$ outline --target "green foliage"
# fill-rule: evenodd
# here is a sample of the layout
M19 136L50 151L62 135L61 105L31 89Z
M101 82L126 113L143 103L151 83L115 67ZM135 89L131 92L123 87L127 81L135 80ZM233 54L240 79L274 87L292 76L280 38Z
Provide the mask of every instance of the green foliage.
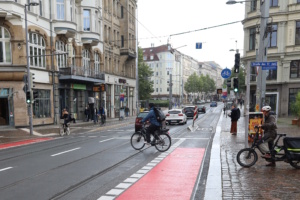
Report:
M291 110L293 114L299 118L300 118L300 92L298 92L296 97L296 101L295 102L291 104Z
M156 107L169 107L169 101L167 100L149 100L149 103L154 103Z
M142 100L150 99L151 97L151 93L154 92L153 86L153 82L150 79L151 75L152 77L153 72L149 66L143 61L143 52L141 48L138 48L138 69L139 87L139 99Z
M184 86L185 91L188 93L202 93L200 92L209 93L213 92L216 90L216 86L214 80L212 79L207 75L205 76L201 75L200 77L195 74L197 73L193 73L187 80L187 81Z

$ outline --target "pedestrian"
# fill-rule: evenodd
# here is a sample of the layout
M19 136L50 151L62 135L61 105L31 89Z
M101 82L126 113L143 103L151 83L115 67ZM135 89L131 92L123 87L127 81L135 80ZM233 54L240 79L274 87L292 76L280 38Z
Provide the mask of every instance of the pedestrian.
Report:
M101 106L100 105L99 111L99 113L98 111L100 118L101 116L101 124L103 125L105 122L106 117L105 114L105 109Z
M243 101L244 100L240 99L240 107L242 110Z
M129 115L129 109L126 105L125 109L125 113L127 118Z
M93 116L94 120L94 124L96 124L96 121L98 124L98 111L96 107L94 109Z
M231 119L231 127L230 132L232 135L236 135L237 133L237 124L238 120L240 117L240 111L236 104L232 104L231 114L230 112L229 116Z
M84 112L85 114L87 123L89 121L89 117L90 113L88 106L87 105Z

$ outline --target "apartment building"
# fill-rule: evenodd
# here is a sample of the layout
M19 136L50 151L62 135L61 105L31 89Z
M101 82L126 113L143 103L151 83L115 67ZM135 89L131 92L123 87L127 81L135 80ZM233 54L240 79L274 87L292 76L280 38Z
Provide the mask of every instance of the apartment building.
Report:
M169 100L170 80L172 76L172 102L177 105L192 102L193 98L199 94L188 94L184 89L184 85L192 74L195 73L199 76L202 75L206 76L207 75L214 80L217 85L215 86L221 88L222 84L221 73L222 69L218 64L212 61L210 62L200 62L193 58L189 56L182 53L181 52L166 45L156 46L152 45L151 47L147 48L143 48L143 59L153 71L153 75L151 78L154 84L154 92L151 94L153 99Z
M114 102L114 87L105 82L110 83L109 73L115 70L107 57L107 50L104 40L108 33L103 33L104 26L103 15L107 13L103 8L104 4L111 1L93 0L89 1L73 0L36 1L32 0L10 0L0 2L0 125L6 125L19 127L28 126L29 122L25 93L23 89L25 84L24 77L27 73L26 50L26 39L25 34L28 30L29 61L30 71L34 73L34 90L39 94L32 105L33 117L33 125L37 125L57 123L63 108L67 108L76 119L84 119L84 113L85 107L92 109L101 105L106 107L109 117L116 117L111 112L113 105L106 102ZM120 52L124 50L124 55L120 54L120 69L124 74L114 74L113 85L125 85L122 89L121 94L125 106L129 106L129 100L131 97L131 111L136 102L133 102L135 88L132 80L135 80L135 67L129 68L135 65L135 60L130 58L128 63L129 51L134 58L135 47L133 43L129 49L128 45L120 46ZM124 1L124 12L127 17L124 21L119 20L120 36L125 35L130 26L130 36L134 38L135 29L132 25L122 24L129 20L128 11L128 6L132 4L131 12L135 11L137 1ZM25 30L25 3L27 11L27 30ZM33 2L39 2L38 6L28 6ZM130 17L131 24L135 17ZM118 3L122 1L112 1Z
M270 2L268 26L268 39L267 58L268 62L277 62L277 70L267 70L266 87L266 97L265 102L280 116L286 116L291 115L291 103L295 101L295 96L300 90L300 0L278 1L271 0ZM243 21L244 30L244 54L243 61L246 67L250 67L250 63L255 61L256 57L256 51L259 46L259 34L263 33L261 29L259 33L260 13L260 1L254 1L250 2L246 2L245 10L246 8L245 17ZM257 68L251 68L250 85L250 111L253 111L256 99L256 80Z

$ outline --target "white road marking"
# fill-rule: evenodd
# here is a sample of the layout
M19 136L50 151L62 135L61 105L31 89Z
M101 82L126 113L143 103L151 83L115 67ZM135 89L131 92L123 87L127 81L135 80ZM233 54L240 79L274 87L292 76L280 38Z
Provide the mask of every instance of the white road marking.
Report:
M6 168L0 169L0 173L2 171L8 170L14 168L12 167L8 167Z
M73 149L62 152L55 154L51 155L51 156L55 156L59 155L73 151L80 149L82 147L78 147L78 148Z
M98 142L100 143L108 141L113 139L115 138L112 138L108 139L100 141Z

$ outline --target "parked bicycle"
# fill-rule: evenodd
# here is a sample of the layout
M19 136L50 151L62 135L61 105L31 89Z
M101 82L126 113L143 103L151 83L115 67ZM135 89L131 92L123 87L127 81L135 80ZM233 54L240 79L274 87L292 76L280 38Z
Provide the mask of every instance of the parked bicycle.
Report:
M62 136L66 134L66 135L70 135L70 123L68 122L66 127L66 125L64 119L61 119L60 122L60 136Z
M288 163L293 167L297 169L300 169L300 137L286 137L286 134L277 134L277 138L271 150L271 158L263 158L268 162L274 162L283 161ZM254 130L255 128L255 134L253 142L251 147L249 148L245 148L240 150L237 155L237 162L243 167L250 167L254 165L257 161L258 160L258 156L257 151L254 150L258 149L263 155L263 151L262 151L260 146L263 142L262 139L259 139L259 127L255 125ZM283 145L279 145L278 142L280 138L282 138L283 136Z
M168 131L170 130L168 129L160 129L151 134L151 141L155 141L153 143L156 149L161 152L165 152L166 151L170 148L171 144L171 138ZM146 137L146 132L147 128L144 123L140 131L134 133L131 137L131 144L134 149L138 150L142 149L145 145Z

